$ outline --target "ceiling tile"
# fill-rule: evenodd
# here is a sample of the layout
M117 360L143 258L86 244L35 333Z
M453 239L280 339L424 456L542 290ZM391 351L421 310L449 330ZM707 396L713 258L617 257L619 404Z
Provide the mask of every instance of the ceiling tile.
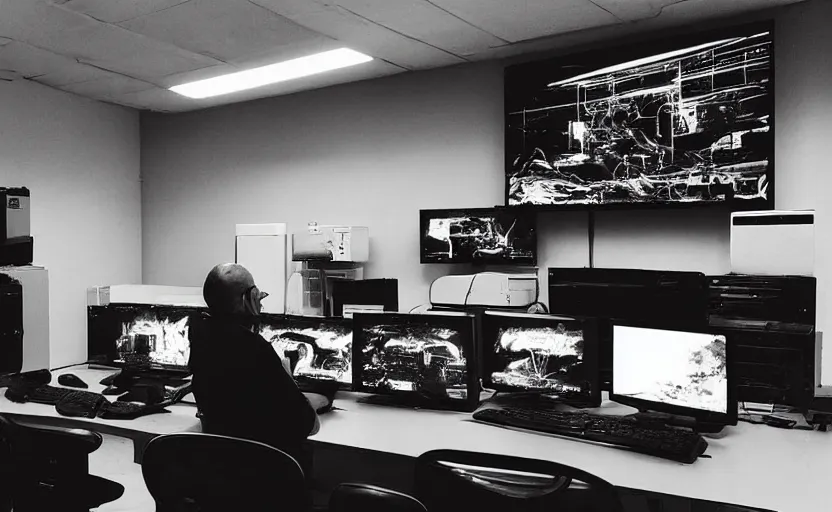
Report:
M655 17L661 14L664 8L674 4L679 3L679 0L593 0L593 3L606 10L618 18L623 21L635 21L643 19Z
M0 33L5 37L19 41L32 42L41 38L46 34L51 34L88 27L93 27L98 23L93 20L41 0L1 0L0 5L2 12L0 19Z
M113 25L98 23L94 26L42 34L36 38L32 38L36 45L118 73L146 80L215 65L217 61L129 31Z
M33 79L37 82L52 86L57 86L109 77L111 73L94 67L79 63L72 59L41 49L23 43L11 41L6 43L0 40L0 69L13 70L23 77Z
M319 35L269 10L244 0L192 0L161 12L140 17L119 25L124 28L201 54L209 55L223 62L251 55L259 55L282 46L316 40Z
M471 55L488 48L507 44L507 42L471 24L425 0L335 0L339 6L351 12L398 32L461 56Z
M509 42L516 42L620 22L616 17L588 0L524 0L508 2L504 0L432 0L432 2L472 24Z
M190 0L53 0L54 3L62 5L66 8L75 12L82 13L104 22L115 23L129 20L134 18L163 10Z
M187 110L182 106L192 106L195 108L203 108L211 105L188 99L166 89L160 88L155 88L142 91L122 94L110 99L111 102L138 109L145 110L151 110L161 112L174 112Z
M323 5L317 0L250 0L256 3L289 18L303 26L342 42L348 47L407 69L424 69L461 63L465 60L446 51L397 33L354 14L336 5Z
M116 75L105 78L72 84L60 87L63 90L84 96L100 99L113 98L123 94L131 93L151 89L156 87L155 85L142 81L120 75Z

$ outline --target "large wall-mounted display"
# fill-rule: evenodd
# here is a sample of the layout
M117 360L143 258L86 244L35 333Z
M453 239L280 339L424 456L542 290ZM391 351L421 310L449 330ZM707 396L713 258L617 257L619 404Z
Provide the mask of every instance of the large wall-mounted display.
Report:
M420 210L420 239L421 263L473 263L509 265L535 265L537 257L537 240L535 228L535 216L528 213L515 210L495 208L482 208L484 209Z
M728 204L737 209L772 207L774 190L773 120L773 37L770 25L752 25L722 31L717 34L689 36L634 46L606 48L507 68L505 79L506 133L506 205L535 205L547 207L661 205L699 203Z

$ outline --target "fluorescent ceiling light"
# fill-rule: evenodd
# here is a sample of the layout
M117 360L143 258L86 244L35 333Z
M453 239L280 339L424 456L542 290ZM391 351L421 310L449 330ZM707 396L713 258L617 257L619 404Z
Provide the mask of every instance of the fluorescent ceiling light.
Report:
M355 65L371 61L372 57L346 48L343 48L239 72L171 87L171 91L195 99L211 97L241 91Z

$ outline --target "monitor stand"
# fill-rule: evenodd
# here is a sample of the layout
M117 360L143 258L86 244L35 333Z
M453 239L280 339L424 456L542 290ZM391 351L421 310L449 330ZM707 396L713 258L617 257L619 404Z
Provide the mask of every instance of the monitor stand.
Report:
M649 426L653 425L662 427L665 426L684 427L689 428L700 434L715 434L721 432L726 425L722 423L718 423L702 421L690 416L677 415L640 409L638 413L632 415L640 425Z
M432 400L418 395L405 394L399 395L372 394L365 397L359 398L357 402L366 404L388 406L403 408L440 410L453 411L461 411L460 406L455 406L446 402L436 400Z
M507 392L501 392L497 391L488 401L496 405L515 406L521 407L527 406L544 408L550 406L554 409L559 405L563 405L579 409L594 408L599 406L599 403L594 403L584 395L575 394L571 395L566 394L560 395L533 391Z

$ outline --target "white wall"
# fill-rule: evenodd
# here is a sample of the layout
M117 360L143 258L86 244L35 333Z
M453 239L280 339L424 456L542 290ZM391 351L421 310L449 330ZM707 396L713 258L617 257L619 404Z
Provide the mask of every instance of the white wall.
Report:
M492 206L503 202L503 109L502 63L483 63L382 79L200 112L176 115L148 115L142 117L143 227L144 283L198 286L213 264L232 259L235 223L288 222L291 230L303 229L308 221L369 226L372 239L367 277L396 277L400 284L400 306L404 311L426 301L430 281L455 269L442 265L419 265L418 209L425 208ZM832 119L832 70L828 61L832 46L825 20L832 19L832 2L814 0L778 11L776 28L777 108L776 140L777 208L817 208L819 257L832 251L832 235L823 229L832 215L832 207L821 203L821 193L832 185L822 161L823 147L832 139L825 120ZM712 274L729 271L728 214L701 210L660 212L605 212L597 215L595 261L597 267L697 270ZM541 275L549 266L586 266L588 257L585 213L547 213L539 216ZM819 258L820 289L819 326L824 329L831 308L826 298L832 260ZM825 358L826 380L832 377L832 354ZM542 300L549 299L544 286Z
M0 82L0 186L27 186L31 191L31 229L35 240L33 260L49 269L50 339L51 367L86 361L86 287L94 285L117 283L141 283L141 209L139 173L139 121L137 112L85 99L31 82Z

